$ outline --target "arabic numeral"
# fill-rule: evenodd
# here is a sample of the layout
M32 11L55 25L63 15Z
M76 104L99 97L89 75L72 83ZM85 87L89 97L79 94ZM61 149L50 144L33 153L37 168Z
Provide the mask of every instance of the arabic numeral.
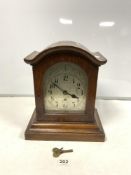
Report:
M56 80L53 82L58 83L58 79L54 79Z
M64 75L63 79L64 81L68 81L68 75Z
M56 100L56 106L58 109L58 102Z
M55 88L55 85L54 84L50 84L50 89Z
M72 102L72 103L75 108L75 102Z
M52 90L48 90L48 93L52 94Z
M77 88L80 89L80 83L77 83Z

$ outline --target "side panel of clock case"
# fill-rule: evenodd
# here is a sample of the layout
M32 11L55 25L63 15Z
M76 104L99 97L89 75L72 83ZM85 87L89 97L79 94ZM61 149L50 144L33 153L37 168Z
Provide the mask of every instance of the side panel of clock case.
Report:
M98 72L98 67L95 65L86 57L77 53L68 52L66 51L67 52L57 53L53 53L47 56L43 57L43 58L40 62L33 66L34 83L34 87L36 104L36 112L37 120L41 121L45 121L68 122L78 121L83 122L87 121L88 122L93 122L94 120L95 99L96 97L97 78ZM44 102L43 83L43 79L46 72L50 66L60 62L70 62L80 66L86 73L88 78L88 82L87 95L86 109L84 114L66 114L64 113L60 115L58 114L46 114L45 111L44 106Z

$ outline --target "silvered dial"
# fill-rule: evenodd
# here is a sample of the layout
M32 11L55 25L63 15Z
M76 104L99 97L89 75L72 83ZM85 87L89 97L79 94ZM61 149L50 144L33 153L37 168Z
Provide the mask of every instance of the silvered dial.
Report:
M87 77L85 72L77 65L72 63L62 62L54 65L47 70L44 80L44 97L45 111L48 112L54 112L52 111L59 112L84 112L85 110L86 103L87 85Z

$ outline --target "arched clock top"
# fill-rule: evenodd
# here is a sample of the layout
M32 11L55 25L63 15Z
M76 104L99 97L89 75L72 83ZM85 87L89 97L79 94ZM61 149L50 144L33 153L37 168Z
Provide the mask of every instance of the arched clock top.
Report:
M98 52L94 52L94 53L89 51L86 47L78 43L71 41L62 41L55 43L51 45L44 50L40 52L35 51L33 52L24 59L24 60L27 64L36 65L38 63L47 56L56 53L67 53L78 54L82 56L88 60L90 61L97 66L99 66L105 64L107 61L105 57L100 53Z

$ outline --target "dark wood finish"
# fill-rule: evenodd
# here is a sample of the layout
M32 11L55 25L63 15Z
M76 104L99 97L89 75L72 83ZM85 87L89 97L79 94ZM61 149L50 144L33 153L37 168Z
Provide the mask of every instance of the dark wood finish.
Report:
M97 141L101 142L105 140L105 136L104 131L101 124L97 111L95 109L94 115L95 119L93 123L81 122L52 122L54 123L46 122L47 121L43 122L37 121L36 115L36 111L34 111L34 112L27 128L25 132L25 139L30 140L52 140L57 141L55 140L68 141Z
M67 140L100 141L104 141L104 132L101 125L98 114L95 109L96 90L97 84L97 79L99 66L103 64L107 61L99 52L92 53L87 49L83 46L77 43L73 42L59 42L52 45L43 51L39 53L40 52L35 51L29 55L24 59L26 63L31 64L33 67L34 86L35 96L35 100L36 108L29 125L25 133L26 139L47 140ZM85 72L88 78L88 84L86 102L86 109L84 113L78 114L72 114L62 113L58 115L57 113L51 114L46 114L44 107L44 93L43 89L44 85L44 76L47 70L53 65L60 62L68 62L73 63L80 66Z
M99 66L106 63L107 61L105 57L100 53L98 52L94 52L94 53L89 51L88 49L79 43L68 41L61 41L63 42L58 42L51 45L47 48L41 52L36 54L36 56L29 57L31 56L28 55L24 60L25 62L29 64L34 65L36 64L44 58L42 57L45 57L51 54L58 53L77 53L78 55L82 55L84 56L93 63L98 66ZM34 52L36 52L35 50Z

